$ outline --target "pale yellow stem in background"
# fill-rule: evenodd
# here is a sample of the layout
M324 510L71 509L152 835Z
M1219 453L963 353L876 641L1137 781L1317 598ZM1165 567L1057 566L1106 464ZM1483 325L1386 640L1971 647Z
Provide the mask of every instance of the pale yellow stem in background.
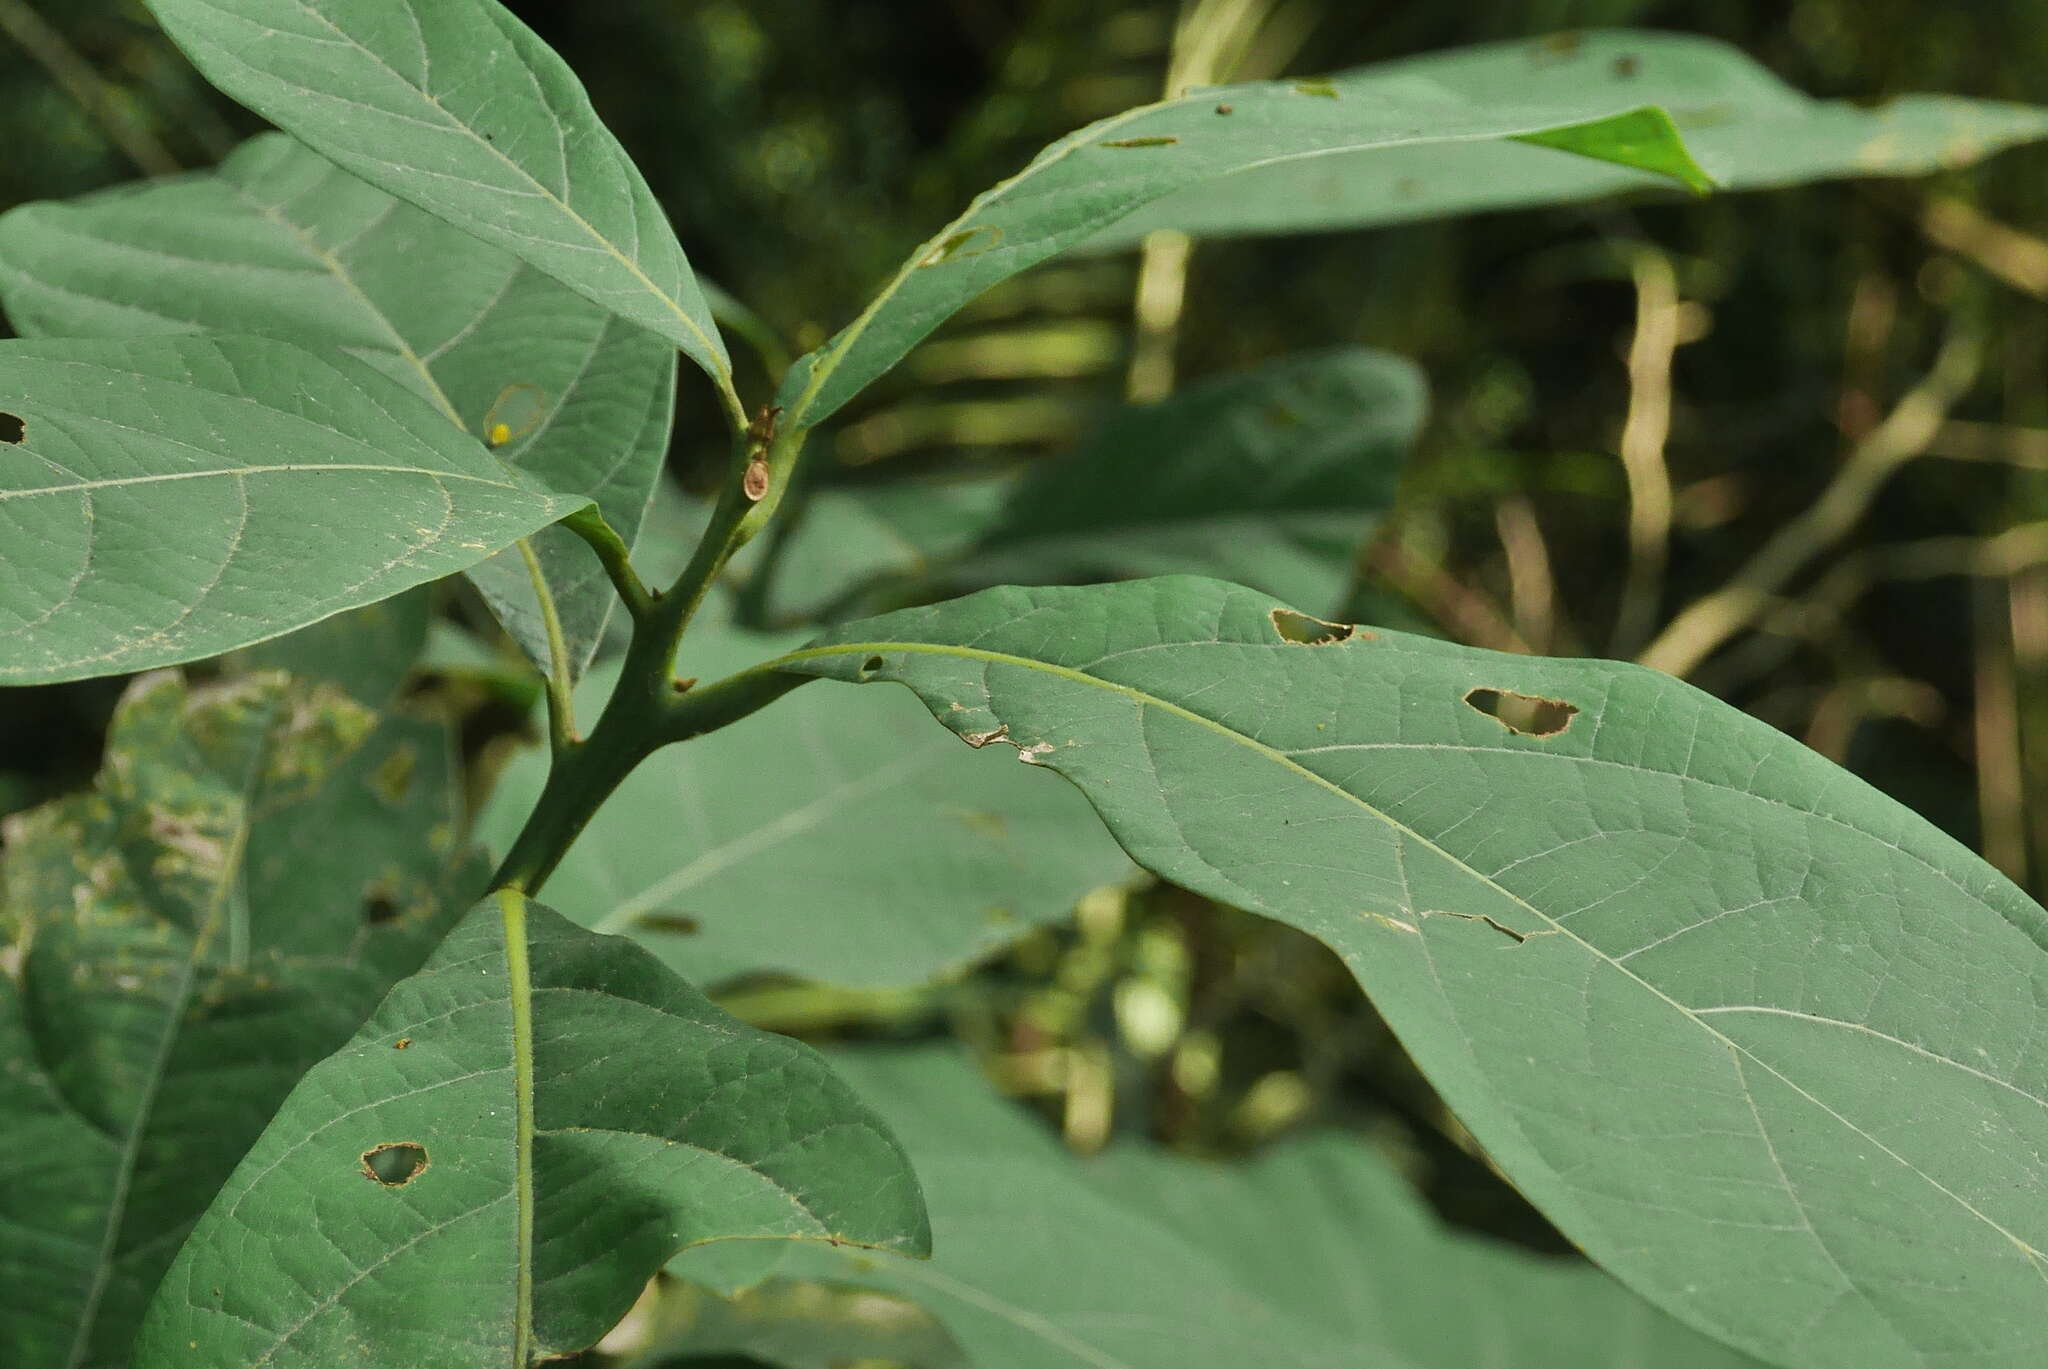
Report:
M1964 395L1977 374L1982 352L1977 338L1958 334L1945 343L1930 373L1873 429L1858 442L1816 501L1782 528L1723 587L1695 601L1670 622L1638 658L1644 664L1682 678L1733 637L1759 621L1793 577L1846 536L1867 511L1885 482L1904 464L1926 451L1953 405Z

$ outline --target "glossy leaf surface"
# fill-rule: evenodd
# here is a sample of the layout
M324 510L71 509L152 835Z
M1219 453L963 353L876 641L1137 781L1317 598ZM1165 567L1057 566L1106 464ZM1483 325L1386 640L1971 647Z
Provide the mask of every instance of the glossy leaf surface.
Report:
M29 341L0 343L0 409L22 420L23 438L0 451L0 606L0 684L26 684L118 673L191 660L262 640L468 567L588 502L544 489L505 465L423 399L362 363L265 338L185 338Z
M535 266L599 305L668 339L728 387L730 363L683 251L640 173L596 115L582 86L560 58L496 0L149 0L164 30L214 85L352 173Z
M17 331L34 336L128 336L194 332L251 333L347 352L412 389L501 458L557 493L589 497L630 546L637 532L666 448L675 379L671 348L662 339L612 315L515 258L377 190L287 137L270 133L250 140L213 171L64 202L28 205L0 218L0 296ZM567 529L546 529L530 543L560 617L572 669L580 672L595 648L615 595L592 552ZM518 549L507 549L469 571L497 615L537 663L548 665L548 642L528 564Z
M9 949L0 983L0 1334L15 1367L124 1365L146 1302L188 1230L303 1071L346 1039L393 980L416 969L485 873L456 852L450 738L436 725L375 715L332 688L306 686L272 672L189 693L172 675L149 676L132 688L116 714L99 788L8 820L3 917Z
M402 981L347 1046L309 1071L209 1210L160 1289L139 1344L137 1365L523 1365L587 1347L625 1312L655 1269L682 1247L727 1238L806 1237L922 1252L928 1245L919 1189L892 1137L809 1048L738 1024L628 941L594 935L511 893L478 904L415 977Z
M850 625L785 660L787 668L849 680L901 680L956 732L991 733L1082 786L1134 859L1193 890L1300 926L1339 950L1426 1073L1518 1186L1581 1246L1639 1292L1701 1328L1777 1363L1799 1366L2031 1365L2048 1345L2048 1012L2048 915L1970 852L1897 803L1770 728L1669 677L1624 664L1520 658L1317 622L1254 592L1212 581L1174 578L1084 589L998 590Z

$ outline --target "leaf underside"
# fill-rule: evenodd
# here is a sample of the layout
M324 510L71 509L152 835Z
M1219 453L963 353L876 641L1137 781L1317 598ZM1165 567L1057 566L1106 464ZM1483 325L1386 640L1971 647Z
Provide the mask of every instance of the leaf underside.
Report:
M492 1366L529 1363L586 1348L626 1311L650 1275L681 1247L728 1238L833 1240L921 1253L929 1245L918 1187L892 1137L809 1048L738 1024L625 939L597 936L504 893L474 908L419 974L401 982L346 1047L309 1070L206 1214L158 1292L138 1346L137 1366Z
M221 336L0 343L0 410L21 419L25 435L0 451L0 543L11 550L0 566L0 685L32 684L118 673L197 659L256 642L469 567L589 501L550 492L505 465L418 396L359 361L268 339Z
M1513 657L1313 620L1250 590L1187 577L1083 589L1001 590L849 625L784 660L785 668L843 680L905 682L946 725L963 734L989 731L1080 785L1138 863L1206 895L1298 925L1338 949L1423 1069L1510 1177L1579 1245L1650 1300L1728 1342L1788 1366L2024 1366L2048 1351L2048 915L1974 855L1912 813L1779 733L1669 677L1618 663Z
M413 390L498 456L558 494L589 497L629 546L637 534L665 453L674 389L673 349L662 339L609 313L515 258L381 192L285 136L266 133L241 146L216 170L63 202L26 205L0 218L0 296L17 331L32 337L121 337L199 332L259 334L346 352ZM532 545L561 622L572 672L579 673L595 651L616 595L590 549L564 528L536 533ZM526 559L512 548L467 571L529 657L548 668L547 634Z

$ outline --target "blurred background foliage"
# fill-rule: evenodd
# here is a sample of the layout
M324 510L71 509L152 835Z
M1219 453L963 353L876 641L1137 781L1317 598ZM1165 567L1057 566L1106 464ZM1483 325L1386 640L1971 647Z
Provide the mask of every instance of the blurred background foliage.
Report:
M1921 182L1852 182L1691 202L1660 198L1310 238L1210 243L1048 263L977 302L842 417L810 472L820 482L922 479L1028 460L1061 447L1105 404L1322 345L1366 342L1416 359L1430 376L1434 413L1390 522L1366 554L1364 608L1468 642L1511 650L1631 656L1683 607L1718 589L1860 460L1898 457L1864 516L1820 528L1809 563L1691 676L1911 804L2040 894L2048 867L2048 242L2048 147ZM1322 72L1463 44L1601 24L1666 28L1730 40L1806 93L1869 101L1918 90L2048 103L2048 9L2031 0L1931 6L1906 0L1394 0L1365 6L1329 0L516 0L511 6L565 55L670 210L698 270L749 304L790 347L809 348L849 318L915 243L1052 138L1194 75L1220 80ZM727 1004L761 1024L812 1036L963 1037L1082 1150L1138 1133L1199 1153L1236 1154L1310 1121L1339 1121L1381 1133L1449 1216L1548 1249L1563 1243L1492 1174L1328 953L1302 936L1165 887L1094 894L1067 929L1037 935L956 982L878 996L772 981L734 987ZM1 207L212 162L257 125L204 86L131 0L0 0ZM0 714L0 813L87 779L119 680L9 692ZM1629 461L1669 472L1669 558L1661 592L1627 604ZM671 465L699 487L724 453L710 393L687 379ZM440 690L482 758L524 710L473 685ZM772 379L742 348L742 393L765 397Z

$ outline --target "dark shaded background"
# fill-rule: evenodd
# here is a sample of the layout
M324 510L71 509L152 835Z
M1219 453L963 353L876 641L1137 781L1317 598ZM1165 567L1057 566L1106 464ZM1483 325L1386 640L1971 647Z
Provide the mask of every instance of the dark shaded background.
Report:
M1614 454L1630 391L1622 359L1636 313L1627 252L1646 243L1669 255L1701 336L1677 352L1669 461L1680 499L1665 615L1720 584L1769 533L1813 499L1851 443L1915 383L1952 327L1981 329L1990 359L1941 442L1896 479L1840 552L1938 537L1981 538L2048 513L2047 273L2018 289L1986 267L2032 260L2024 238L1997 259L1945 252L1922 226L1930 202L1955 200L2023 233L2048 231L2048 147L1929 181L1840 184L1692 203L1608 204L1359 234L1199 246L1175 352L1185 378L1337 342L1370 342L1417 358L1431 376L1437 410L1381 555L1413 609L1448 635L1495 645L1502 624L1558 652L1606 653L1625 550L1625 490ZM1176 5L1095 0L585 0L511 5L564 54L669 208L695 264L806 348L848 318L915 243L1053 136L1159 93ZM1236 1151L1307 1119L1337 1117L1398 1131L1446 1211L1540 1245L1556 1240L1482 1165L1329 955L1300 936L1162 889L1033 940L964 983L885 1002L761 984L731 999L762 1022L823 1032L963 1035L978 1042L1084 1146L1101 1140L1091 1098L1114 1098L1113 1122L1197 1150ZM1881 582L1796 635L1748 638L1701 670L1698 682L1833 755L2040 890L2048 860L2048 802L2012 802L2014 788L2047 797L2048 580L2037 566ZM1918 90L2048 103L2048 6L2029 0L1935 6L1903 0L1385 0L1280 0L1250 58L1252 76L1319 72L1466 43L1617 23L1730 39L1808 93L1868 100ZM845 415L824 477L863 481L1027 456L1056 447L1124 386L1133 263L1109 258L1043 267L972 308ZM138 174L107 128L131 126L182 166L206 165L259 125L201 84L132 2L0 0L0 205L75 194ZM119 680L0 693L0 813L84 781ZM1554 628L1518 616L1503 534L1536 528L1556 584ZM672 464L687 481L723 441L708 391L687 381ZM1133 1041L1118 1002L1148 993L1171 1003L1181 1034L1163 1054ZM107 84L108 108L89 114L63 86L73 59ZM763 397L772 386L742 354L741 393Z

